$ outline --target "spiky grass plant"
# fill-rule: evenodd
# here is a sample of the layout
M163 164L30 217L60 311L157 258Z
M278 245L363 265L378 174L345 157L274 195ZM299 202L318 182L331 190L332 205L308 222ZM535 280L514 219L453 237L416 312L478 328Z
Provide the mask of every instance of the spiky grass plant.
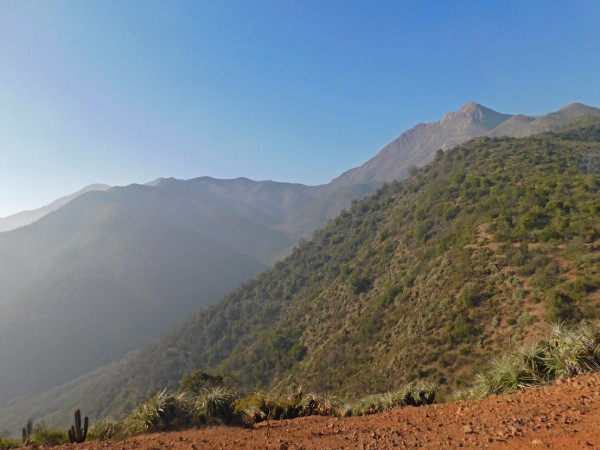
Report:
M320 395L313 393L309 393L302 396L300 403L302 416L318 415L323 416L338 416L340 407L341 405L336 396L330 394Z
M548 341L538 343L525 347L494 362L485 373L476 375L473 386L468 395L473 398L483 398L492 394L505 394L521 389L525 389L563 377L567 377L595 371L600 369L600 325L589 322L582 322L576 325L551 324L552 332Z
M238 398L237 394L228 388L221 386L205 389L196 396L189 400L191 408L190 411L191 419L194 424L208 424L213 425L230 424L239 421L239 415L235 412L234 403Z
M367 415L385 412L397 407L408 406L420 406L434 403L438 397L438 388L435 383L427 382L420 382L418 383L410 383L395 391L386 393L369 395L346 407L344 411L344 416L355 415Z
M133 435L151 431L160 431L178 429L187 426L189 422L189 404L184 394L180 393L170 393L165 390L150 393L142 404L137 407L124 421L123 430L125 435Z
M552 324L552 336L548 350L548 355L546 359L547 370L550 377L555 378L572 376L598 370L600 367L600 326L590 322L582 322L577 326L569 327L562 324Z
M531 387L537 384L538 378L533 370L527 366L525 359L522 354L511 354L493 362L489 370L484 374L478 374L471 392L471 396L475 398L483 398L493 394L499 395L509 393L517 390Z
M95 422L90 426L88 434L88 439L91 440L103 441L115 438L123 434L123 424L111 418L106 418Z
M301 386L292 385L283 392L278 394L271 392L258 391L235 401L234 406L236 412L240 414L247 423L256 423L268 420L281 420L312 415L335 416L339 414L340 405L335 396L329 395L322 396L312 393L305 394Z

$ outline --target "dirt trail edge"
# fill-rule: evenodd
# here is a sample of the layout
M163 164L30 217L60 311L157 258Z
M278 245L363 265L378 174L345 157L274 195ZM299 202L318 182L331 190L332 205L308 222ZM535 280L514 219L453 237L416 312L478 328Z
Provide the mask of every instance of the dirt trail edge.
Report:
M551 385L513 394L472 402L461 401L448 404L400 408L387 413L365 417L344 418L310 417L271 423L270 427L260 424L251 429L228 427L210 427L179 432L142 435L122 441L92 442L57 447L86 450L109 448L128 450L133 449L318 449L459 448L506 448L595 449L600 447L600 374L577 377Z

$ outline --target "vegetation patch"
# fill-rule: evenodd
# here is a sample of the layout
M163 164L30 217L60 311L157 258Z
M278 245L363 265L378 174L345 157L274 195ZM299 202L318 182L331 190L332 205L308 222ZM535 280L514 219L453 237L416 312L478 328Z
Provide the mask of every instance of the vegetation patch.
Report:
M468 392L469 397L480 399L493 394L504 394L546 383L562 378L568 377L598 370L600 366L600 325L590 322L583 322L577 325L569 326L558 324L552 325L552 334L548 340L537 342L523 348L517 352L509 354L494 362L486 372L477 375L474 385Z

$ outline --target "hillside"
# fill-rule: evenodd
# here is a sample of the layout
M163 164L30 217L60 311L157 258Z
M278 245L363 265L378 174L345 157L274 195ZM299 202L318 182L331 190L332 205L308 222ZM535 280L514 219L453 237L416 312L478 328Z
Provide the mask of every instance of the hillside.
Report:
M451 390L464 386L476 371L498 354L520 343L545 335L547 321L598 317L600 304L599 244L600 122L590 119L558 132L523 138L479 138L447 152L439 152L433 163L415 172L406 182L389 184L367 199L356 202L309 241L304 241L284 260L142 350L107 376L98 377L68 397L69 403L83 406L95 416L124 410L150 388L176 387L183 373L199 368L215 368L234 372L243 386L288 384L294 380L310 390L335 392L339 395L386 391L413 379L431 379Z

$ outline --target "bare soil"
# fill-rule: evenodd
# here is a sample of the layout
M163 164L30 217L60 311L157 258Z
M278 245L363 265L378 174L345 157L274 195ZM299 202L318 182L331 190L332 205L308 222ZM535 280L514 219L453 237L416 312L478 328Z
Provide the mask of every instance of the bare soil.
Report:
M451 448L594 449L600 447L600 374L577 377L551 385L513 394L472 402L461 401L447 404L399 408L387 413L372 416L347 418L311 417L259 424L250 429L231 427L209 427L179 432L141 435L123 441L95 442L60 446L64 448L86 450L111 448L124 450L137 449L361 449L422 448L430 449Z

